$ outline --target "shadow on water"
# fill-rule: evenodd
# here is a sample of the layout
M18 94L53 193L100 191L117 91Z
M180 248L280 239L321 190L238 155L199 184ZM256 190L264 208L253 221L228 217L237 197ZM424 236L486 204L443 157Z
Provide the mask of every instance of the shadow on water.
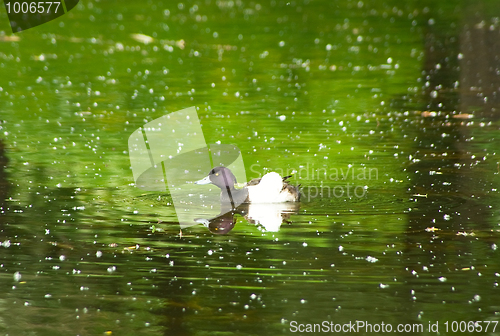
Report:
M423 94L414 104L419 116L409 127L408 133L414 140L414 147L406 170L411 181L410 196L411 205L405 237L405 273L404 296L410 300L426 302L413 313L428 319L432 317L422 308L426 305L445 303L473 303L483 299L482 309L475 310L475 316L457 311L447 313L449 320L471 320L483 318L499 320L495 315L498 305L493 296L481 297L482 289L491 287L500 263L491 259L492 247L496 248L498 216L492 203L498 180L498 163L487 160L492 153L484 148L493 148L493 140L472 129L471 125L483 123L485 132L492 132L491 124L500 118L500 31L490 27L491 18L485 12L483 1L468 4L458 21L425 25L424 35L425 43L424 67L422 72Z
M7 167L9 161L6 153L5 145L3 140L0 140L0 224L3 228L3 224L2 218L4 218L6 213L6 209L5 208L7 204L7 199L11 188L10 183L8 180L8 176L6 171Z

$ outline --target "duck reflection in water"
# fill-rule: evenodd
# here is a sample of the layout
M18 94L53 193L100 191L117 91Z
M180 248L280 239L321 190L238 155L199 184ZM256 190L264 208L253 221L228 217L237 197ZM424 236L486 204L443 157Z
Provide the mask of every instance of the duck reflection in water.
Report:
M289 219L292 214L297 214L299 209L299 203L273 204L256 204L244 203L234 209L228 208L222 210L217 217L211 219L197 218L195 221L202 224L209 229L209 231L215 234L226 234L233 229L237 221L236 215L239 215L243 217L250 223L257 225L260 231L265 232L278 232L282 223L290 223Z
M257 224L262 231L278 231L283 221L287 221L290 215L298 211L300 198L299 187L291 185L287 180L290 176L282 178L279 174L272 172L265 175L262 178L254 179L247 183L240 189L236 189L236 179L232 172L227 167L216 167L209 172L208 176L194 183L199 184L213 184L221 189L220 202L221 206L221 210L219 215L212 219L199 218L194 221L204 224L212 233L219 234L226 234L234 228L236 222L235 215L239 214L251 223Z

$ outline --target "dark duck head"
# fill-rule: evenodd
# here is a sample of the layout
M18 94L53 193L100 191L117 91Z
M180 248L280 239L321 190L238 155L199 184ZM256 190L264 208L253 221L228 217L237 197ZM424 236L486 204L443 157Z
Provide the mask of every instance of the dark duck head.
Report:
M236 189L235 185L237 182L236 178L229 168L223 167L217 167L212 169L206 177L194 183L199 184L213 184L220 188L221 192L220 199L221 203L230 203L233 208L238 205L242 203L247 202L248 194L247 188L240 189Z

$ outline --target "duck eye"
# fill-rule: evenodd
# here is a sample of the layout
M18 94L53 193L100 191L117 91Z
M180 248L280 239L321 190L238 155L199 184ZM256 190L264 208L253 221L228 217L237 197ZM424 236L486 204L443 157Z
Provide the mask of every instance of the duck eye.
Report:
M215 176L219 176L219 173L216 173Z

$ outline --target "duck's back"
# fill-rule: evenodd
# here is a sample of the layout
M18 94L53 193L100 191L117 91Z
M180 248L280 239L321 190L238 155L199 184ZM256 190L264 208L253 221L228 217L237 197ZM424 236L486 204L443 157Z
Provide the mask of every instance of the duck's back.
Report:
M289 187L294 188L282 179L282 178L277 172L271 172L258 179L251 180L246 187L248 191L248 200L252 203L276 203L294 201L298 201L298 195L293 193L293 191L289 189Z

